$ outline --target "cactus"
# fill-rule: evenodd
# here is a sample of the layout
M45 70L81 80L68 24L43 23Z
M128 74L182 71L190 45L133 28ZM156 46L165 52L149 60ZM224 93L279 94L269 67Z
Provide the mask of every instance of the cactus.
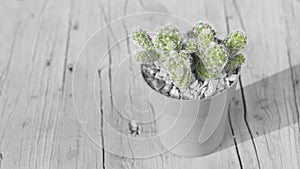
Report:
M235 55L235 56L228 59L228 63L226 65L224 69L225 72L232 70L233 70L239 67L245 62L245 58L243 54L239 54Z
M213 34L214 37L216 33L215 31L212 27L212 26L206 23L204 23L200 21L201 22L199 22L194 26L192 30L193 32L196 36L200 36L203 31L206 30L210 30Z
M193 53L197 51L198 49L198 43L197 39L193 38L187 38L184 42L183 50L184 49L187 53Z
M192 31L189 31L186 35L184 39L183 40L183 44L182 49L186 51L186 52L192 54L190 53L194 53L198 51L198 41L196 37Z
M210 46L210 45L214 40L216 33L214 29L209 24L205 24L202 22L200 22L193 27L193 32L196 36L199 42L199 44L200 52L204 52L204 50Z
M245 60L243 55L238 53L247 43L247 38L242 31L236 31L228 35L223 41L216 38L216 32L211 25L199 21L186 35L183 39L178 29L170 25L160 28L154 40L148 35L146 31L139 29L134 32L133 40L137 45L143 49L143 50L136 52L136 60L145 64L153 64L159 69L166 69L169 78L175 86L179 88L189 86L192 82L192 78L197 77L201 80L212 79L217 77L221 74L239 68ZM156 65L157 62L160 65Z
M159 55L156 51L152 42L152 40L150 36L149 36L147 32L141 29L138 29L134 32L133 39L136 45L140 46L145 51L140 51L136 52L135 56L137 61L139 62L146 63L152 63L156 60L158 59Z
M196 68L197 73L201 79L205 79L209 78L208 73L203 64L201 60L199 60L199 61Z
M148 51L144 50L140 50L135 53L135 57L136 61L141 62L145 64L150 64L154 62L156 59L157 61L156 55L157 55L155 51L153 50Z
M169 25L164 27L159 30L156 39L154 40L154 44L155 48L164 54L174 50L177 51L181 48L180 47L181 37L179 32L178 29L172 26Z
M183 87L187 86L191 83L191 79L192 73L190 68L190 64L189 57L188 53L183 51L183 52L178 53L177 51L171 51L168 58L169 60L166 65L166 68L168 72L172 82L173 82L175 86L179 87Z
M226 38L224 41L224 44L228 50L231 55L233 55L235 54L244 47L247 43L247 38L244 34L244 33L238 30L232 33L228 36Z
M214 44L206 50L204 54L200 55L200 59L202 62L204 67L207 72L207 77L210 78L215 78L223 69L227 61L228 54L224 46L220 44Z
M136 45L140 46L142 48L147 51L152 50L154 50L154 48L151 37L147 34L147 32L141 29L138 29L134 32L133 39Z

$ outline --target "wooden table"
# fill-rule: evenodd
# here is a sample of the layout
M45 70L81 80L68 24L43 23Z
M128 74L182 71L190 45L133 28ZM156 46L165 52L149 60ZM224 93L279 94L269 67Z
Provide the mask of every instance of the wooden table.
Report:
M296 169L300 168L299 108L300 104L300 34L300 2L295 0L252 0L246 1L230 0L154 1L138 0L112 1L96 0L87 1L81 0L46 0L42 1L24 0L0 2L0 115L0 169L81 168L104 168L109 169L118 168L161 168L166 169L201 168L232 169L239 168L250 169ZM229 109L229 128L226 132L224 141L218 150L206 156L193 158L186 158L162 151L158 140L151 140L142 145L132 142L133 136L129 133L127 117L146 120L152 118L154 114L124 111L121 106L128 104L128 99L119 96L115 102L113 96L128 89L122 89L135 72L138 64L130 58L135 49L129 37L134 27L162 25L164 20L174 17L166 14L172 14L193 22L204 20L211 22L219 32L218 36L222 38L230 31L241 29L247 32L250 41L247 50L247 63L243 66L241 79ZM166 13L165 17L141 18L132 16L127 20L122 19L107 26L105 24L120 17L143 12L157 12ZM142 125L140 138L156 135L155 123ZM136 84L133 95L137 105L143 106L143 96L143 88ZM123 76L115 78L114 74L118 69ZM85 44L88 39L97 29L98 32ZM130 67L117 67L125 63ZM116 103L121 109L112 108ZM189 26L180 21L181 26ZM122 62L127 57L129 62ZM123 135L116 135L116 131ZM102 57L104 62L99 62Z

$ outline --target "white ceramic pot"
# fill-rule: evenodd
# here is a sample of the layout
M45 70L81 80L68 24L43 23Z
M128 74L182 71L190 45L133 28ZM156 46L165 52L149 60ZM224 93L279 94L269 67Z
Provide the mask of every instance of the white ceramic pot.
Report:
M153 90L149 98L149 102L154 112L157 117L156 122L159 137L163 146L169 151L178 155L189 157L205 155L214 151L221 143L223 139L225 131L228 127L228 107L229 103L232 99L237 83L237 79L229 88L211 97L200 100L183 100L171 98L161 94L158 92Z

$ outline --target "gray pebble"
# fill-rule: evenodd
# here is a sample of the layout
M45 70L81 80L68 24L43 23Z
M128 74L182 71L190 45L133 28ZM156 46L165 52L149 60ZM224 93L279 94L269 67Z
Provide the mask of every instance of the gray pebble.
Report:
M149 81L149 83L154 89L158 91L164 87L165 85L165 81L157 79L153 79L155 80Z
M162 70L160 71L155 74L155 78L158 79L166 81L169 81L169 78L167 72L166 72Z
M170 91L173 86L173 84L169 82L167 83L166 83L164 87L160 90L162 93L169 93Z

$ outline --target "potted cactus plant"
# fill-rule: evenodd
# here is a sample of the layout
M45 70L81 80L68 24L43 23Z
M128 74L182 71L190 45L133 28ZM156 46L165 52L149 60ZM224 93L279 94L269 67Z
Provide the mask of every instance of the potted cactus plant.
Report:
M153 107L153 111L156 112L156 107L161 104L161 100L166 99L173 103L181 108L175 108L171 104L165 108L163 114L156 122L160 133L164 133L160 138L164 146L177 154L185 156L197 156L206 154L211 152L219 146L222 141L227 122L227 110L228 104L232 97L240 72L240 67L245 61L245 57L240 51L247 43L247 38L242 31L238 30L230 33L223 41L216 37L216 32L211 25L199 21L190 31L182 35L176 27L169 25L158 29L157 34L152 37L145 31L141 29L135 30L133 37L134 42L140 49L135 54L136 60L141 63L141 70L145 81L153 90L157 91L154 99L150 101ZM169 129L167 124L173 123L176 119L178 121ZM174 146L176 141L182 138L178 143ZM180 136L185 135L185 137Z

